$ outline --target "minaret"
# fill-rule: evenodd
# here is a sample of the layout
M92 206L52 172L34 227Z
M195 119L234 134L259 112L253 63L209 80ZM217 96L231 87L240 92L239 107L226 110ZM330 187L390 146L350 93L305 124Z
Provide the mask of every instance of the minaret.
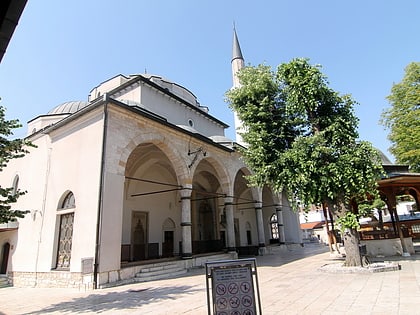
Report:
M244 67L244 60L239 43L235 27L234 26L233 33L233 37L232 58L231 63L232 67L232 71L233 87L234 88L240 87L240 83L237 75L238 71ZM235 137L237 143L244 146L245 144L240 134L239 133L243 131L242 123L238 117L236 112L234 112Z

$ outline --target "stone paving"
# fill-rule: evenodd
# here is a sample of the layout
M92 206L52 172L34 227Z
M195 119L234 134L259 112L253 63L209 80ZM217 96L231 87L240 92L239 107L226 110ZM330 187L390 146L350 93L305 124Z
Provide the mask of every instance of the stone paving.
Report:
M418 253L409 257L392 258L401 265L401 270L376 273L328 273L320 271L320 267L326 264L338 263L328 252L328 246L309 244L302 248L296 247L257 257L257 270L263 315L286 314L358 314L376 314L380 315L395 314L420 314L420 257ZM73 289L17 288L11 287L0 289L0 314L154 314L207 314L206 282L204 269L195 269L181 277L92 291L80 291Z

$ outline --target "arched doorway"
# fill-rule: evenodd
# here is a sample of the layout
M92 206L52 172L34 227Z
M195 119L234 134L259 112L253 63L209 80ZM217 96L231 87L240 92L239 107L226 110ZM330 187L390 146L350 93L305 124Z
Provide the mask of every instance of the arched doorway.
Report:
M125 173L125 182L121 253L121 262L132 262L174 256L176 252L175 245L180 240L180 233L176 233L176 227L180 225L181 209L178 197L178 191L180 187L178 183L178 177L167 153L155 144L151 143L142 143L133 150L127 161Z
M193 179L193 187L191 203L191 218L192 248L193 254L207 253L221 251L225 245L221 230L223 226L223 221L221 224L221 214L223 210L224 202L224 194L222 193L220 181L218 177L218 173L215 167L215 164L210 161L202 160L197 167Z
M167 218L164 223L163 226L163 234L162 253L162 257L170 257L174 256L174 242L175 238L174 237L174 233L176 228L175 224L173 220L169 218Z
M0 274L6 274L7 272L8 261L10 249L10 243L6 242L3 246L2 248L1 263L0 270Z

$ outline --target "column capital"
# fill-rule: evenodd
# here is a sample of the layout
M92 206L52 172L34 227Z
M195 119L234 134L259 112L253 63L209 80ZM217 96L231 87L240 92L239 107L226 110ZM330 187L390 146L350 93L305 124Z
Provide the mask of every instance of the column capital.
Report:
M260 201L254 201L254 205L255 209L262 209L262 202Z
M186 184L188 185L184 185L180 191L179 189L180 196L181 194L181 199L187 199L191 198L192 190L192 185Z
M280 204L274 204L274 205L276 212L278 211L282 211L282 205Z
M232 205L234 200L234 197L232 196L225 196L224 199L224 204L227 205Z

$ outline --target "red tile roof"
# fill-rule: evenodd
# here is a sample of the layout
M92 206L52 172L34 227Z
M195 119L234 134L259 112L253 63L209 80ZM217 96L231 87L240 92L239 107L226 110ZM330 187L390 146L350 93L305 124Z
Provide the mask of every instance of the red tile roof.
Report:
M320 221L318 222L313 222L301 223L300 226L301 229L312 229L321 228L324 224L324 222Z

